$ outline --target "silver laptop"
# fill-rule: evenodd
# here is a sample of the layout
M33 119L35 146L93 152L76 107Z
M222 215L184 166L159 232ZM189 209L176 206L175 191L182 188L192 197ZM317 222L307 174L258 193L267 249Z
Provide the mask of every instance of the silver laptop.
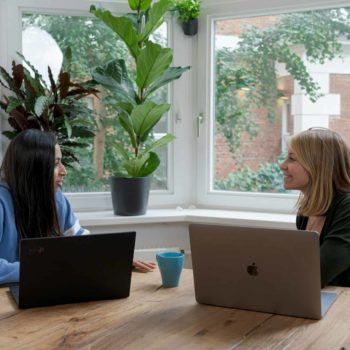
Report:
M195 295L198 303L257 311L316 319L320 319L325 313L336 298L336 293L321 292L320 273L319 239L318 234L314 232L283 229L270 229L194 224L190 224L189 228L194 278Z

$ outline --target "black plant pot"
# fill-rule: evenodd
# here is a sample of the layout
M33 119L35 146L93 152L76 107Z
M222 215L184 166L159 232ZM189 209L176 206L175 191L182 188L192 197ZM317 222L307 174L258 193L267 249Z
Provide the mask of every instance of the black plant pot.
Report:
M185 35L192 36L196 34L197 34L198 30L198 19L194 19L187 22L182 23L182 27Z
M133 216L146 214L145 213L147 209L150 187L151 177L138 177L134 178L120 177L110 177L111 190L113 207L115 215L126 216Z

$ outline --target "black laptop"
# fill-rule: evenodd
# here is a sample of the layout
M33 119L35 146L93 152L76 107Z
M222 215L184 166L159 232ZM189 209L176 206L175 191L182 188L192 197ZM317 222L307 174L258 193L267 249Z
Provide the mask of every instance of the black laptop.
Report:
M62 237L22 239L20 243L20 276L19 285L10 287L11 292L20 308L27 308L60 304L82 302L105 299L126 298L130 293L131 278L136 232L125 232L124 233L96 234Z

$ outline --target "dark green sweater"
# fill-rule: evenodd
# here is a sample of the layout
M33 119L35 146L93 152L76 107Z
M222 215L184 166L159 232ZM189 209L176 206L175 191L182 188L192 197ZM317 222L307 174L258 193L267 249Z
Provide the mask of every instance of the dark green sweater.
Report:
M350 193L336 195L326 215L324 226L320 235L321 284L322 288L328 285L333 285L350 287ZM296 224L298 229L305 231L309 217L297 216Z

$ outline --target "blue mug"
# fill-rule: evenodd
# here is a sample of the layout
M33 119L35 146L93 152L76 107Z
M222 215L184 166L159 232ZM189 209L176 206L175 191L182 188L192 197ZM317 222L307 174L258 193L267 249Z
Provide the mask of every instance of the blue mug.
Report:
M170 288L179 286L179 281L181 273L184 263L184 254L179 252L161 252L156 255L156 257L161 275L162 279L162 283L164 288Z

